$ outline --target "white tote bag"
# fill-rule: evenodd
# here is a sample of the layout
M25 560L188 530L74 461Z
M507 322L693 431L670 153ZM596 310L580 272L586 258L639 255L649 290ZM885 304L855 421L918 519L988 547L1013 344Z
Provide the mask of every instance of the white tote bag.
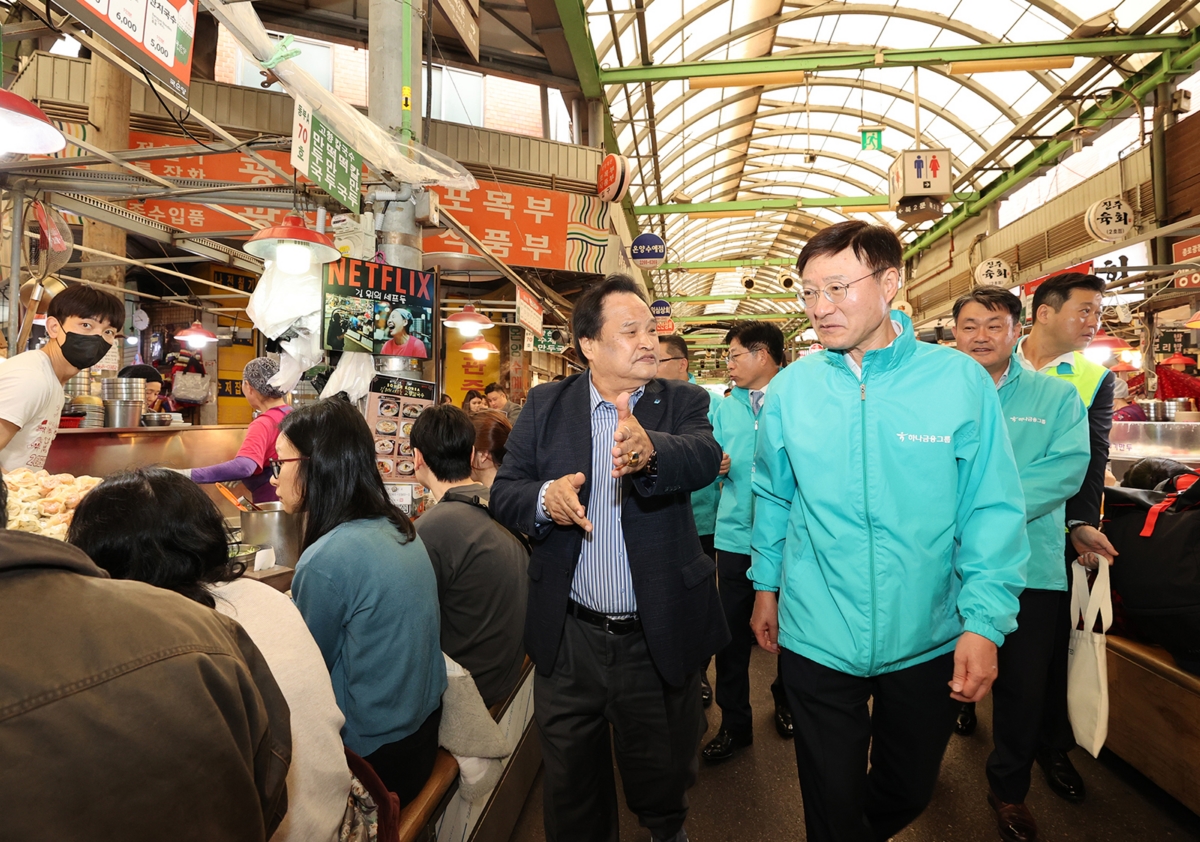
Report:
M1089 594L1086 569L1076 561L1073 565L1073 581L1071 599L1072 630L1070 636L1068 668L1068 713L1076 742L1094 756L1098 755L1107 737L1109 708L1105 634L1094 632L1097 617L1102 618L1102 631L1107 632L1112 622L1112 606L1108 563L1102 560ZM1083 629L1076 629L1082 615Z

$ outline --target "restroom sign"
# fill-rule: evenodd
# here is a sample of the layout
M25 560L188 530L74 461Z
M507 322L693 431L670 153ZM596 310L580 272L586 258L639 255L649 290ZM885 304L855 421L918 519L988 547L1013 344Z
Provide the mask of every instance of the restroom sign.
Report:
M944 148L924 149L903 151L893 162L889 170L889 200L894 203L901 199L917 197L948 197L952 192L951 162L952 158L949 150Z

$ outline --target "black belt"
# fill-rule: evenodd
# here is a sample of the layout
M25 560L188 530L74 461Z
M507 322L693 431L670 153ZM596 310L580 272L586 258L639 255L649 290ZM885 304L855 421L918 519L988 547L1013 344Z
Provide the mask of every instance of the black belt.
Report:
M601 627L606 633L614 635L622 635L640 631L642 627L640 618L636 616L625 618L614 618L591 610L570 599L568 599L568 613L585 622Z

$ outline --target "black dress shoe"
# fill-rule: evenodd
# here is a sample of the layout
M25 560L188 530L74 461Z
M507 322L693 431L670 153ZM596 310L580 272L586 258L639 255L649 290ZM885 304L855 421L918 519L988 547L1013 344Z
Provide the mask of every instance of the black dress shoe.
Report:
M1054 793L1071 803L1080 803L1086 798L1086 791L1083 780L1071 762L1066 752L1055 749L1042 749L1037 753L1036 758L1044 773L1049 786Z
M1031 813L1024 803L1008 803L1000 801L994 793L988 792L988 803L996 813L999 836L1006 842L1034 842L1038 837L1037 825Z
M750 746L753 739L736 736L728 730L722 729L702 750L702 757L708 763L717 763L726 761Z
M955 725L955 731L958 735L966 737L974 733L977 727L976 708L975 703L963 703L958 714Z
M792 714L789 708L777 704L775 708L774 723L777 731L782 738L791 740L794 736L794 726Z
M713 690L706 676L702 675L701 680L701 698L703 707L706 708L710 707L713 701Z

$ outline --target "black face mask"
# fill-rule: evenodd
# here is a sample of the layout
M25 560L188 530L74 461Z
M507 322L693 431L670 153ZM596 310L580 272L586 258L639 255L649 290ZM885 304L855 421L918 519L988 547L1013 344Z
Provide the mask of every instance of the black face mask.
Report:
M60 345L63 356L70 365L80 370L90 368L102 360L113 346L101 335L89 335L65 331L65 341Z

